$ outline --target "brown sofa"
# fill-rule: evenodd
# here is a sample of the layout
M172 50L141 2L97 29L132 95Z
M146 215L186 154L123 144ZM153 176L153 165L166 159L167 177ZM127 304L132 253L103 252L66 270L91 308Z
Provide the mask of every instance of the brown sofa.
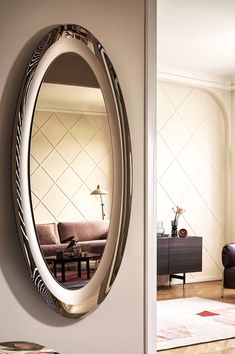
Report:
M37 234L40 246L44 256L50 256L54 255L58 252L64 251L68 245L67 239L73 236L77 242L76 246L81 248L82 252L97 253L102 255L106 242L109 226L109 220L96 220L94 221L66 222L53 223L47 224L37 224L36 226Z
M224 268L223 273L222 290L221 295L223 298L224 294L224 289L227 288L231 289L235 289L235 243L225 244L222 250L222 261Z

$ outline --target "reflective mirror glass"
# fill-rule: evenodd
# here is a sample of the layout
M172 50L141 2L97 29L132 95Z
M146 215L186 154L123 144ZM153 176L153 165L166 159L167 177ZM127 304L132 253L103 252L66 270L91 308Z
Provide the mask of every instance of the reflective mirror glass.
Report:
M39 92L34 113L31 136L30 163L30 181L33 212L37 236L41 251L47 265L57 281L64 287L70 289L82 288L93 276L99 265L105 246L108 233L112 201L113 169L111 138L104 99L98 82L92 70L82 57L74 53L66 53L58 57L50 66L43 79Z

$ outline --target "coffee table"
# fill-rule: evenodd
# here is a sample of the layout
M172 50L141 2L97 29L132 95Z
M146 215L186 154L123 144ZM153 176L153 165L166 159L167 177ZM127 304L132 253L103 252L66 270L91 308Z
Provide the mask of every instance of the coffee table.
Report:
M52 263L53 265L53 272L56 279L57 277L57 265L59 265L61 270L62 282L66 282L65 269L65 264L70 264L68 263L76 262L77 264L77 270L78 278L81 278L81 263L84 262L86 263L86 267L87 279L90 279L90 260L100 260L101 256L100 254L94 253L86 253L85 255L77 256L70 256L64 255L63 258L58 258L55 256L51 256L45 257L47 264Z

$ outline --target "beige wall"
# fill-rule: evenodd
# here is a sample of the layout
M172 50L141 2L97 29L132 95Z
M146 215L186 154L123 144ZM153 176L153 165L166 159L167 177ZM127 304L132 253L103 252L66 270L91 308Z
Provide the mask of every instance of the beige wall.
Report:
M217 100L206 89L166 82L158 82L158 103L157 124L158 134L157 157L157 175L158 179L157 196L157 214L159 220L163 220L166 233L170 233L171 229L170 225L174 215L171 208L178 205L186 209L179 221L179 228L186 228L190 235L203 236L203 272L187 274L187 281L207 281L221 278L222 267L221 260L221 250L226 240L226 167L227 142L226 130L227 120Z
M144 0L94 1L70 0L66 1L31 1L27 0L15 1L1 1L1 64L0 87L1 102L0 137L1 146L0 151L1 170L0 179L1 240L0 261L1 305L0 304L1 326L0 340L22 339L35 341L53 347L62 354L121 354L143 354L144 319L143 321L144 307L143 282L144 238L143 232L144 226L143 194L144 188L144 82ZM123 262L116 280L107 298L95 312L81 321L72 321L58 316L46 306L34 288L29 278L19 245L14 218L11 197L11 140L16 100L26 64L32 51L48 27L67 22L80 24L95 34L105 47L118 74L125 99L131 133L134 165L133 204L129 233Z
M99 196L89 195L98 185L109 193L103 196L105 218L109 220L110 216L112 195L112 154L110 136L107 115L63 112L43 111L37 110L34 119L32 134L30 165L30 178L35 222L38 224L56 222L69 222L87 220L98 220L102 218L101 207L101 202Z

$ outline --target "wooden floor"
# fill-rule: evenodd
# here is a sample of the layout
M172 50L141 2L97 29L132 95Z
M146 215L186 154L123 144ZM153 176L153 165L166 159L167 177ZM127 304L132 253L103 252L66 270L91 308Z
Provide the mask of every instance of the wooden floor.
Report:
M224 296L223 300L221 297L221 281L216 281L212 282L206 282L202 283L186 284L184 289L182 285L173 285L170 287L166 286L158 288L157 295L158 300L174 299L186 297L192 297L194 296L206 298L217 301L221 301L235 304L235 290L225 289ZM184 354L188 353L193 354L209 353L224 354L235 354L235 337L234 339L224 340L202 344L161 351L158 351L158 353L171 354Z

